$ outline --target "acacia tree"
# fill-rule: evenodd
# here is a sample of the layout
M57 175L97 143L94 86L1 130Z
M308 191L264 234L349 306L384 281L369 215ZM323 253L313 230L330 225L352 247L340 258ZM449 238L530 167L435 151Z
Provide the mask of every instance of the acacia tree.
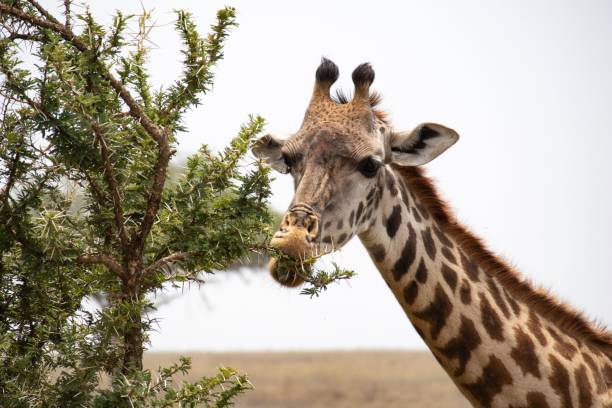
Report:
M2 115L0 125L0 341L0 406L118 406L123 404L165 406L202 403L226 406L234 395L249 387L245 378L226 368L216 376L176 390L167 386L166 379L189 368L188 360L160 372L158 381L142 367L143 350L152 321L145 312L152 307L150 296L167 284L201 280L201 273L225 269L264 244L270 219L266 204L270 192L268 171L257 162L247 163L243 158L264 123L260 117L251 117L223 152L213 153L205 145L187 161L185 172L175 183L167 183L168 166L175 151L177 133L186 131L183 114L200 103L200 97L209 91L213 80L212 68L223 56L223 45L230 29L236 25L234 8L221 8L208 36L200 36L189 13L177 10L175 28L182 40L183 70L171 87L155 88L147 74L149 15L126 16L117 11L109 28L98 24L87 8L76 14L69 0L64 1L64 14L60 20L34 0L0 0L0 59ZM94 313L82 308L84 298L104 292L108 306ZM114 376L111 390L99 390L98 378L103 371ZM131 24L139 34L130 39L125 34ZM31 54L24 61L24 49Z
M178 133L188 131L182 119L186 111L200 104L200 97L210 90L213 80L212 69L223 56L223 45L230 29L236 25L234 8L222 8L208 36L199 35L189 13L177 10L175 28L182 42L183 69L176 82L164 88L154 87L148 74L149 13L130 17L117 12L108 28L98 24L87 8L75 13L70 0L64 0L62 21L34 0L0 0L0 406L39 407L196 406L228 407L236 395L250 387L247 378L230 368L220 368L218 375L176 388L171 385L171 377L189 370L189 359L158 371L157 376L142 367L143 351L153 322L146 312L152 308L151 298L166 286L202 281L202 273L234 268L241 259L253 265L253 250L283 256L266 247L273 217L268 210L269 172L260 162L244 159L256 135L263 129L263 118L251 117L223 152L213 152L204 145L188 159L182 174L170 183L167 179ZM302 292L314 297L334 281L348 278L352 273L336 267L330 273L312 268L313 260L286 260L290 268L300 267L310 285ZM105 307L92 311L84 307L84 299L103 296ZM102 387L101 374L111 374L111 387Z

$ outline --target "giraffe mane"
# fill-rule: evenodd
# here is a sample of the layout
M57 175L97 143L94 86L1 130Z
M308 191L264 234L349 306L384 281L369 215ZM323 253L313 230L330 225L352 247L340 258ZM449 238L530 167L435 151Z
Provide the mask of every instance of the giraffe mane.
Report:
M416 167L402 167L393 165L394 169L406 183L410 191L414 192L418 198L437 222L456 240L467 256L478 262L488 276L494 277L512 294L563 330L571 334L604 352L608 357L612 358L612 333L603 325L593 321L567 304L557 299L547 290L535 285L488 249L481 239L476 236L467 228L458 221L445 202L440 197L431 179L426 177L423 169Z

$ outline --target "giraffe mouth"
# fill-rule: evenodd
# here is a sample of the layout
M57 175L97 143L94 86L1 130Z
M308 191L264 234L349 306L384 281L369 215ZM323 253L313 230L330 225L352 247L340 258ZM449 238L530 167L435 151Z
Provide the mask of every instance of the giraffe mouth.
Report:
M282 285L292 287L299 286L311 276L312 266L317 258L333 251L333 245L321 242L320 229L320 217L311 206L302 203L292 206L283 218L280 228L274 235L269 245L279 251L279 256L271 259L268 267L272 277Z
M275 234L270 243L272 247L276 249L281 253L280 256L271 258L268 267L269 271L273 278L283 286L292 287L296 287L302 284L309 279L312 273L314 263L319 258L336 250L333 245L319 242L311 242L299 237L302 233L289 230L288 232L279 231Z
M317 243L312 241L306 228L289 226L277 231L270 242L271 247L276 249L280 252L280 256L271 259L268 266L270 273L275 280L284 286L293 287L298 286L304 282L311 272L312 258L316 257L318 247Z

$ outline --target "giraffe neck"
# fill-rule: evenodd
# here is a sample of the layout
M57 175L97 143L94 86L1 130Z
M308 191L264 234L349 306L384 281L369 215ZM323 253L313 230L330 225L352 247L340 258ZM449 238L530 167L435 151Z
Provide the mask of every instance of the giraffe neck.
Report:
M468 251L430 213L416 195L412 194L400 176L387 166L380 188L381 199L380 218L373 221L369 229L360 235L360 239L416 330L461 391L476 406L557 407L605 406L612 403L612 396L607 387L612 387L612 365L606 355L561 330L512 293L496 275L470 257ZM606 384L606 369L610 370L610 384Z

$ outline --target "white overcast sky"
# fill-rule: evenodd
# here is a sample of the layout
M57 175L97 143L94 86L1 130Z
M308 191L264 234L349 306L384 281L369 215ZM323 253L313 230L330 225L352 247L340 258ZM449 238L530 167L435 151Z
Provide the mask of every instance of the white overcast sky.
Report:
M206 143L218 148L225 145L251 112L266 117L269 132L292 132L298 129L312 89L315 68L323 54L336 62L341 70L340 86L350 89L350 72L358 64L369 60L376 70L375 88L384 94L384 104L397 128L408 129L423 121L435 121L456 129L462 138L455 146L427 167L460 219L524 274L598 320L612 326L612 165L610 159L612 148L612 1L349 1L142 1L161 27L151 37L158 47L151 55L151 72L157 84L169 84L180 71L178 37L172 32L173 9L183 8L192 12L203 32L213 22L216 10L226 4L237 7L240 26L232 32L225 49L225 59L217 66L214 92L186 119L190 131L179 138L182 157ZM218 277L199 291L193 288L159 310L159 332L152 334L152 350L256 350L371 348L419 348L424 347L356 238L342 252L329 257L359 274L348 283L333 287L320 298L312 300L277 285L264 272ZM139 13L140 1L89 1L94 14L104 21L115 8ZM284 177L274 182L273 207L284 210L292 197L292 182ZM42 2L54 8L59 2L46 0Z

